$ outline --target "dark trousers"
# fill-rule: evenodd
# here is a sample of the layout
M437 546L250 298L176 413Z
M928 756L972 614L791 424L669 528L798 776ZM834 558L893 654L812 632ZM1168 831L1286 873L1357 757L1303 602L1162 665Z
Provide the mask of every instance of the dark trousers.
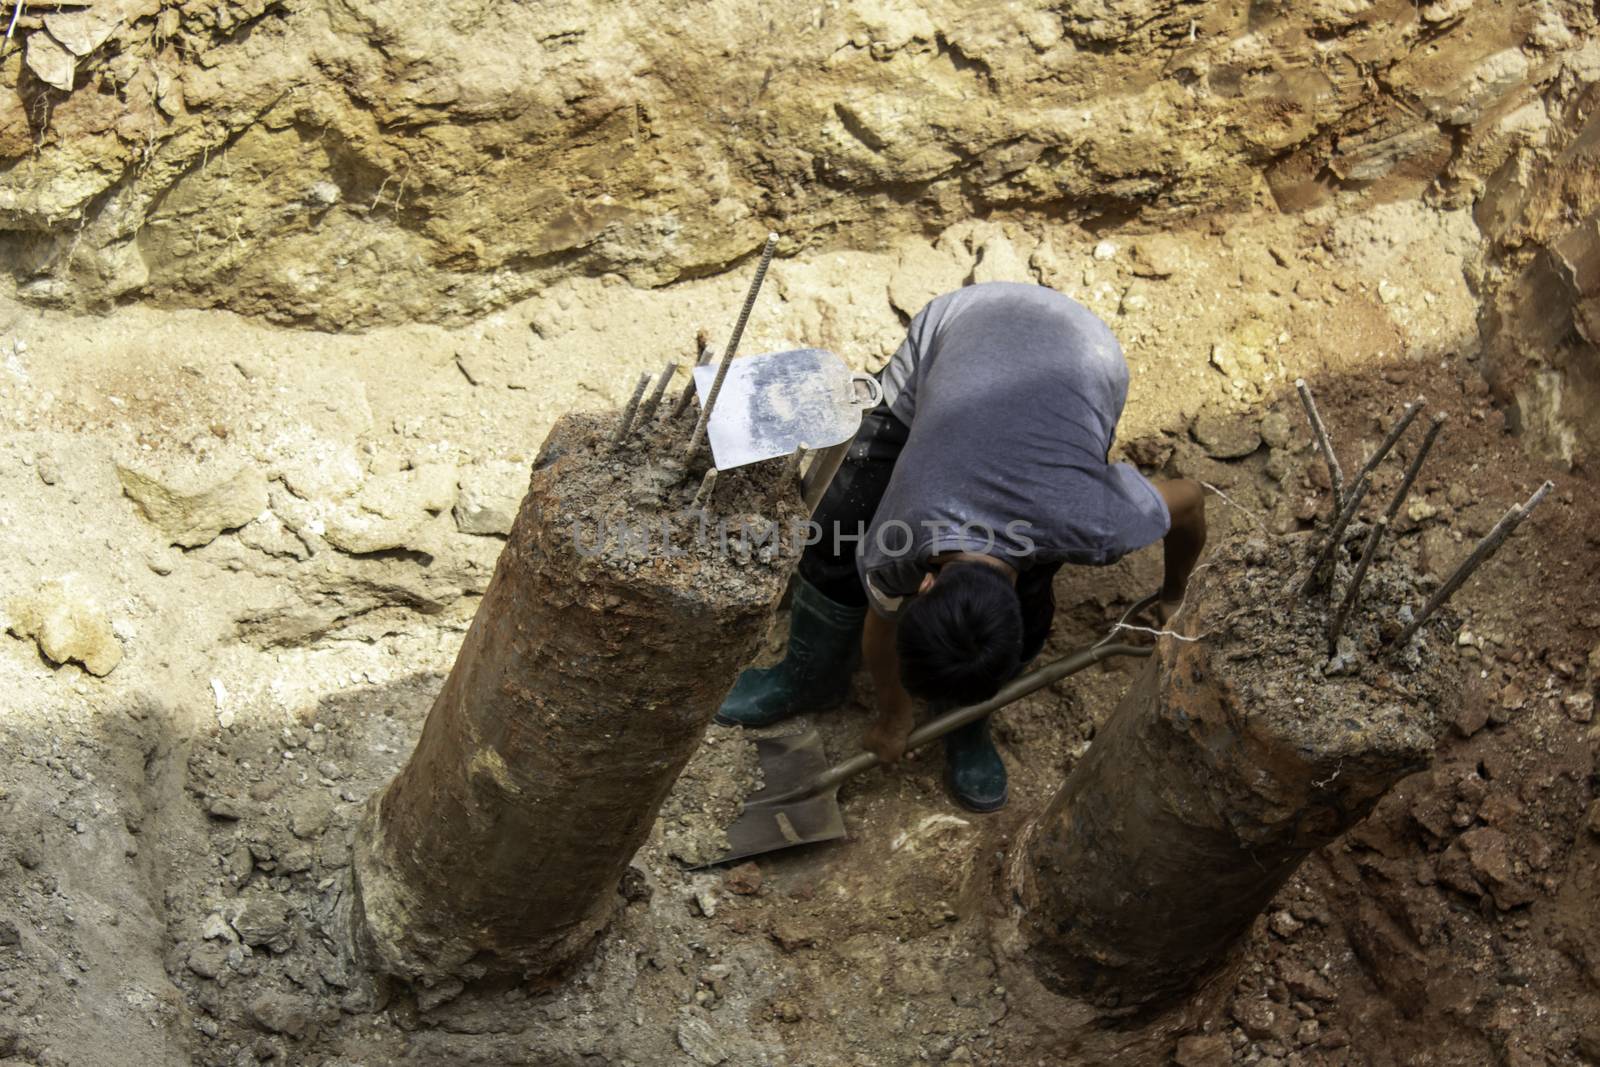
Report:
M857 568L857 553L893 474L894 467L910 433L909 428L883 404L868 412L835 477L821 499L813 519L821 526L821 539L805 548L798 569L801 576L826 596L839 603L863 608L868 602ZM1021 604L1024 632L1022 663L1030 662L1042 648L1050 632L1055 611L1052 583L1061 563L1030 566L1018 575L1017 590Z

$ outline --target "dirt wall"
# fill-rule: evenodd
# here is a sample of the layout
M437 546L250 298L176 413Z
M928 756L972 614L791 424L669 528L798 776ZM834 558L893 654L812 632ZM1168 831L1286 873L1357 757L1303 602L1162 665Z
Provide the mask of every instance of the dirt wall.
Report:
M1510 412L1514 428L1532 451L1577 467L1592 460L1600 443L1600 327L1600 86L1591 84L1575 95L1562 114L1555 136L1545 151L1508 159L1494 177L1475 215L1489 242L1478 283L1487 296L1481 319L1486 374L1498 400Z
M846 5L667 4L505 4L468 0L421 6L389 0L116 0L93 11L43 7L22 14L0 67L0 258L25 301L71 307L133 301L228 308L288 323L337 328L463 317L522 298L558 275L617 272L642 286L713 271L754 249L770 227L787 233L785 255L802 245L865 248L975 214L1025 212L1093 223L1168 223L1201 210L1261 204L1297 212L1342 189L1384 199L1432 191L1453 203L1469 202L1509 157L1544 144L1555 97L1600 69L1593 7L1576 1L1318 0L1314 3L1027 2L1004 5L898 0Z

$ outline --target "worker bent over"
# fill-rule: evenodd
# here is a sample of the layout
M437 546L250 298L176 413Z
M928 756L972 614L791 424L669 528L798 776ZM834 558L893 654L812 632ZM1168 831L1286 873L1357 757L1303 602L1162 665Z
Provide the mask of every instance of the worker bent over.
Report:
M1105 566L1165 535L1165 574L1159 611L1164 620L1177 607L1206 536L1200 486L1186 479L1152 483L1127 464L1107 462L1130 376L1120 347L1107 326L1080 304L1043 286L988 282L936 298L912 320L906 339L881 374L884 401L867 416L814 516L822 534L802 555L793 599L788 652L776 667L743 671L716 717L724 725L767 726L798 713L828 709L845 701L859 648L873 679L880 714L862 742L887 763L900 758L913 725L913 696L940 711L989 699L1043 648L1054 618L1052 579L1063 563ZM1006 769L982 720L946 735L946 782L959 803L977 812L998 810L1007 799Z

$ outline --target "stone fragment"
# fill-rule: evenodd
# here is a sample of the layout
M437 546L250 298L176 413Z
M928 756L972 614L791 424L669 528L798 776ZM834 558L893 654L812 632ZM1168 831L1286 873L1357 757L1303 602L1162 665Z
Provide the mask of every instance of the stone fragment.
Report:
M309 870L312 865L312 857L309 849L299 848L286 851L279 859L278 869L285 873L299 873Z
M618 886L618 892L627 902L648 902L652 897L654 891L647 874L642 868L630 865L624 872Z
M1118 313L1123 315L1144 310L1150 306L1151 300L1146 283L1136 280L1123 291L1118 307Z
M1291 938L1301 930L1303 925L1286 910L1280 910L1272 915L1268 922L1269 928L1276 935L1286 939Z
M1595 696L1586 692L1567 695L1563 700L1563 706L1569 718L1576 723L1585 724L1591 722L1594 716Z
M1261 419L1258 430L1263 441L1271 448L1277 449L1289 446L1293 439L1293 424L1285 413L1278 411L1270 411Z
M1163 235L1149 235L1137 238L1131 245L1132 272L1137 276L1151 278L1166 278L1175 273L1182 261L1183 252L1180 243Z
M48 33L34 32L27 37L25 60L29 69L44 83L65 92L70 92L74 84L76 61L72 53L57 42Z
M1305 1000L1331 1001L1335 999L1336 993L1331 983L1324 977L1309 967L1286 960L1279 963L1278 971L1281 979L1293 995Z
M257 522L250 523L239 530L237 535L240 543L270 556L303 560L310 558L311 550L298 534L283 522L274 511L266 511Z
M1266 364L1260 351L1251 345L1234 342L1215 342L1211 347L1209 362L1228 379L1231 393L1236 396L1242 396L1259 386L1259 380L1265 369Z
M9 920L0 920L0 948L17 947L21 942L20 932L15 923Z
M118 464L117 471L124 491L139 507L142 512L172 543L186 547L198 547L209 543L225 530L236 529L253 521L268 509L268 487L264 475L253 466L243 466L220 478L208 469L166 473Z
M907 316L913 316L935 297L958 288L967 281L973 269L970 261L956 255L953 249L916 242L901 250L897 266L888 281L888 295L892 305Z
M676 1037L680 1049L696 1062L711 1067L729 1061L731 1054L724 1036L720 1035L707 1017L696 1013L685 1013L678 1025Z
M328 517L323 534L328 542L336 548L351 555L364 555L408 547L416 532L418 521L397 521L364 511L346 510Z
M108 39L116 26L116 21L94 10L77 11L58 11L44 15L43 22L52 37L75 56L85 56L97 48Z
M758 865L753 862L745 862L730 869L725 876L724 884L732 893L740 895L753 895L759 893L763 883L763 875Z
M308 839L318 837L327 830L332 814L332 802L325 796L313 793L298 799L291 808L291 831L297 838Z
M293 944L293 934L290 912L282 897L263 892L246 896L231 923L241 940L254 947L266 946L278 952L285 951Z
M1292 1033L1296 1019L1286 1006L1279 1005L1261 996L1235 998L1230 1007L1230 1015L1250 1037L1259 1040L1275 1039L1284 1040Z
M458 490L453 510L457 528L467 534L503 536L508 534L528 485L529 472L526 464L501 461L492 461L462 469L459 476Z
M350 844L342 835L332 834L322 836L317 846L317 861L325 870L336 870L348 866L350 858Z
M259 1027L270 1032L283 1034L297 1039L305 1037L311 1029L313 1016L312 1005L306 998L279 991L267 991L256 996L249 1002L248 1009L250 1017Z
M1488 826L1505 827L1512 823L1524 810L1524 805L1506 788L1496 787L1490 791L1477 810L1477 818Z
M785 952L793 952L803 948L813 947L816 943L815 933L791 920L779 919L771 926L770 935L773 941Z
M187 956L186 965L194 973L204 978L215 979L225 968L230 949L226 943L220 943L216 941L207 940L193 946Z
M978 257L972 271L972 280L978 283L996 281L1030 283L1035 280L1028 264L1008 238L1000 234L993 234L978 248Z
M1412 522L1421 523L1439 516L1440 508L1421 496L1412 496L1406 504L1405 513Z
M1262 439L1255 426L1247 419L1224 411L1210 409L1198 415L1191 428L1191 434L1206 450L1208 455L1216 459L1234 459L1249 455L1260 446Z
M1468 692L1459 704L1453 722L1454 729L1464 738L1472 736L1484 727L1489 719L1489 709L1487 701L1479 695Z
M221 914L213 911L204 921L201 928L201 937L207 940L223 940L232 942L237 940L237 935Z
M1436 0L1434 2L1424 5L1420 9L1420 14L1423 20L1430 23L1437 23L1451 21L1465 14L1476 0Z
M1118 251L1118 245L1108 240L1102 240L1095 245L1092 252L1093 258L1100 261L1107 261L1113 259Z
M253 872L255 863L255 858L247 845L241 845L229 851L224 861L224 868L233 883L240 884L247 880Z
M1534 898L1533 889L1514 872L1508 839L1504 833L1491 827L1482 827L1464 832L1457 841L1468 859L1473 876L1487 888L1500 910L1508 910L1531 902Z
M241 819L245 813L243 807L235 798L220 796L210 800L207 805L207 813L214 818L227 821L235 821Z
M277 474L284 487L298 499L309 502L338 500L351 495L360 489L366 474L361 454L353 442L316 439L305 451L304 455L287 460L278 466Z
M13 597L7 604L8 630L19 638L34 640L45 657L55 665L77 662L93 675L105 676L115 669L122 659L122 647L105 612L79 589L73 576L44 583L34 593Z
M1590 803L1584 822L1586 828L1590 834L1600 838L1600 799Z

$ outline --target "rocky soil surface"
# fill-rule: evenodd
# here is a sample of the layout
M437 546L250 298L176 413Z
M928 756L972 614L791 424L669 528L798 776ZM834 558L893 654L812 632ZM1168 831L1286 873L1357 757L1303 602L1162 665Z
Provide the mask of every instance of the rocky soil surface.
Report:
M937 752L843 787L848 842L692 873L759 774L747 737L713 726L619 889L627 905L590 960L564 983L391 989L347 967L332 937L356 813L405 759L484 590L545 431L562 412L620 406L640 376L725 337L765 232L785 238L742 351L820 346L876 370L926 299L971 280L1035 280L1074 295L1113 326L1133 371L1118 453L1147 471L1204 480L1218 542L1291 536L1326 518L1329 486L1288 383L1308 377L1351 470L1415 395L1451 419L1391 538L1393 558L1439 579L1508 507L1549 476L1555 493L1455 601L1454 639L1469 676L1433 767L1404 781L1355 832L1306 863L1258 924L1213 1016L1167 1050L1178 1065L1600 1064L1600 723L1600 509L1592 489L1600 397L1598 17L1580 0L1323 0L1302 4L880 2L823 6L398 3L387 0L113 0L15 6L0 61L0 688L0 1058L0 1064L853 1064L1054 1062L1046 1030L1001 977L991 942L1001 855L1056 789L1128 684L1126 665L1088 672L1004 711L996 731L1013 777L1009 809L978 818L945 798ZM1158 551L1063 577L1054 652L1089 643L1159 579ZM855 751L871 699L807 720L836 757Z
M386 990L343 967L328 937L356 812L408 752L491 569L537 442L561 410L620 404L637 376L726 328L746 279L738 272L653 290L576 277L466 327L409 326L358 336L284 332L220 313L124 309L97 319L5 304L0 584L7 592L0 669L7 691L0 869L0 1051L21 1063L769 1063L1050 1062L1049 1050L998 978L987 931L999 856L1014 830L1048 798L1127 684L1123 668L1092 672L1007 710L997 732L1014 776L1012 805L993 818L960 812L942 793L936 753L846 785L842 795L850 841L721 871L686 872L678 858L705 847L753 773L745 739L714 727L621 887L628 906L589 964L557 986ZM1484 380L1469 272L1481 245L1468 212L1393 204L1283 216L1218 216L1196 229L1128 236L1055 223L964 223L884 252L820 253L777 261L745 349L824 344L865 369L885 359L920 301L967 279L1026 278L1058 285L1106 317L1126 345L1134 380L1119 449L1147 470L1206 480L1218 540L1303 531L1327 509L1326 477L1286 382L1309 376L1350 469L1416 394L1451 420L1396 530L1394 552L1435 577L1451 568L1507 506L1553 475L1554 495L1460 598L1459 651L1473 663L1470 690L1434 768L1404 783L1357 833L1316 858L1284 889L1252 938L1224 1013L1172 1046L1179 1064L1580 1063L1600 1053L1593 890L1600 852L1595 790L1596 512L1583 478L1526 453ZM1156 551L1103 571L1064 574L1056 650L1089 642L1158 579ZM867 718L857 705L814 720L833 756L852 751Z

